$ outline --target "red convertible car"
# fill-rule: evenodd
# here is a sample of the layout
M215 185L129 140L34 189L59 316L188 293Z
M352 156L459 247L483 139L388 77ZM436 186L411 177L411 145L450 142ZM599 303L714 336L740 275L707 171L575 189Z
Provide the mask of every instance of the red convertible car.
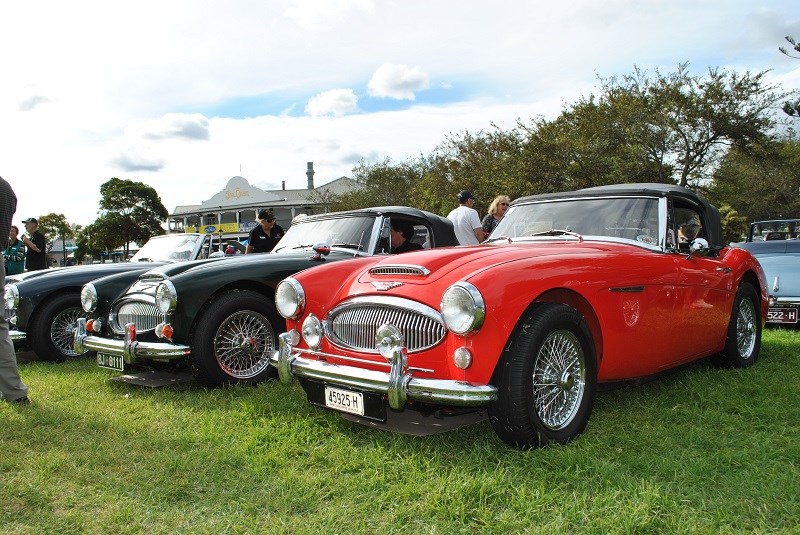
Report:
M767 307L767 285L760 265L747 250L724 246L718 210L703 198L682 187L659 184L626 184L526 197L515 200L487 241L478 246L446 248L316 267L287 278L276 289L276 306L288 322L272 360L284 382L296 376L313 404L381 423L393 412L415 410L443 415L485 410L497 435L510 446L526 448L570 441L586 429L598 383L635 382L705 356L721 367L747 367L757 359Z

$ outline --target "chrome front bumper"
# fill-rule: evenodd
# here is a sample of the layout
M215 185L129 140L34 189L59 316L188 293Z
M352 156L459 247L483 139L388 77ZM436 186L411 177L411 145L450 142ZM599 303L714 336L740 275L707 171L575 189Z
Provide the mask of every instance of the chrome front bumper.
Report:
M140 359L163 360L172 360L184 358L191 354L191 346L165 342L141 342L136 339L136 331L133 323L126 325L126 336L122 339L110 339L88 334L86 330L86 318L79 318L77 324L74 341L74 350L80 354L90 350L105 354L123 357L123 361L127 364L136 364Z
M497 390L493 385L475 384L453 380L414 378L405 365L402 348L396 348L392 355L389 373L364 369L352 366L333 364L329 362L305 358L299 353L293 353L292 338L291 333L284 333L279 336L279 349L271 357L271 364L277 368L282 382L287 383L294 377L306 378L363 391L372 392L386 395L391 408L398 410L403 409L407 400L411 400L453 406L464 406L469 407L486 405L497 398Z
M9 329L9 333L12 341L25 341L26 339L26 333L18 330L13 329Z

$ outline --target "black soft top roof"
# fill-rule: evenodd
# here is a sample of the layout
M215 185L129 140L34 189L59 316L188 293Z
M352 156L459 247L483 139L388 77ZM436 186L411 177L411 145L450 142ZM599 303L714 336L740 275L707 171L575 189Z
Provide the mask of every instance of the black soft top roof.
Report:
M369 216L384 215L390 217L409 217L417 219L426 220L430 226L436 239L436 246L459 245L455 235L452 222L448 219L439 215L427 211L405 206L381 206L360 209L311 215L297 222L297 224L323 219L360 216Z
M554 200L574 198L604 196L648 196L677 198L694 204L699 210L703 219L704 235L710 245L719 247L723 246L722 233L719 210L702 196L684 187L672 184L650 183L632 183L630 184L616 184L592 187L574 191L548 193L523 197L514 200L510 205L546 200Z

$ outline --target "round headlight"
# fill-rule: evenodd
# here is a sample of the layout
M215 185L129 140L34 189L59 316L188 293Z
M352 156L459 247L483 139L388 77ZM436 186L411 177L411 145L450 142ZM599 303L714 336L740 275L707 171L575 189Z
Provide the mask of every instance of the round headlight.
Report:
M84 311L89 312L93 312L97 306L98 298L96 289L92 283L88 283L83 286L81 290L80 297L81 305Z
M475 286L467 282L458 282L447 289L442 296L440 308L446 327L455 334L466 334L481 328L485 315L485 305L481 294Z
M302 335L304 340L309 347L313 349L318 349L323 335L323 329L320 321L314 314L309 314L302 323Z
M10 310L16 309L19 303L19 294L16 284L10 284L5 286L4 291L4 308Z
M305 295L302 286L296 279L289 277L280 282L276 289L275 300L276 307L278 311L284 318L291 319L297 319L303 312L305 304Z
M167 280L158 284L155 291L155 303L158 309L165 315L174 311L177 303L177 292L171 281Z

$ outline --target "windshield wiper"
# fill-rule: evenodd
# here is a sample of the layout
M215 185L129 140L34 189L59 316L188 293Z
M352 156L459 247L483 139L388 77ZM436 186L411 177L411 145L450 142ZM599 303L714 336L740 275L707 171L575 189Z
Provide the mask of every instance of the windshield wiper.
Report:
M500 236L488 239L481 243L490 243L495 241L504 240L510 243L512 242L511 238L508 236L504 235Z
M531 236L559 236L566 235L571 236L577 238L581 241L583 241L583 238L581 234L572 231L559 229L551 229L546 231L538 232L531 234Z
M340 243L336 243L331 245L331 247L336 247L360 250L362 250L362 245L360 244Z

